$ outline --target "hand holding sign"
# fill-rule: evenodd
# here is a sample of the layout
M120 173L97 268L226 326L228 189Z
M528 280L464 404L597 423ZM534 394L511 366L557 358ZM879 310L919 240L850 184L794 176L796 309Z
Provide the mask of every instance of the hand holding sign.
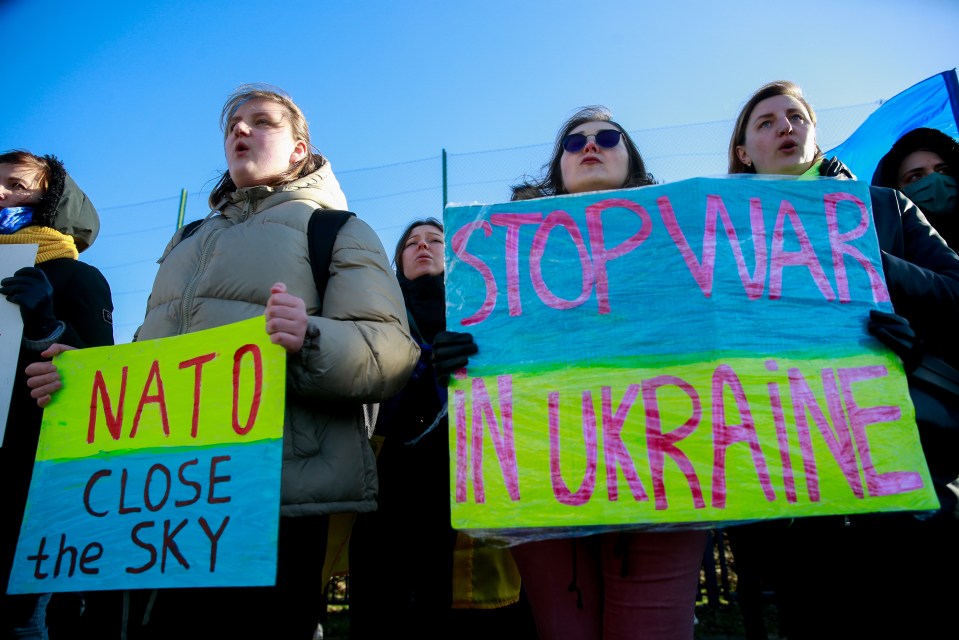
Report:
M290 353L297 353L302 347L305 336L307 324L307 315L305 309L305 302L300 298L288 293L286 285L282 282L274 284L271 288L271 295L267 304L265 313L267 321L266 330L272 342L281 346Z
M48 360L29 364L25 370L27 377L27 385L31 390L31 397L37 400L37 404L42 408L46 407L52 400L52 395L63 388L56 365ZM75 350L72 346L56 343L41 353L43 358L52 358L66 351Z
M36 363L29 367L31 389L45 409L29 496L10 584L11 594L141 587L269 585L274 581L285 388L285 353L269 342L262 316L244 322L177 337L109 347L73 350L58 344L44 352L45 357L62 354L56 363Z

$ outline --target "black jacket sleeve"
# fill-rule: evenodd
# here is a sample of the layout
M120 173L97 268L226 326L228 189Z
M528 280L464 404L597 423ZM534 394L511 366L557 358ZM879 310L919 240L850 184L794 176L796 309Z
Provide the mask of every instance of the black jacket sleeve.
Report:
M105 278L95 267L76 260L62 259L36 265L46 273L54 288L54 311L57 319L65 323L64 332L56 341L79 348L114 345L112 320L113 304L109 286Z
M907 318L920 335L939 351L955 350L951 345L958 342L954 333L959 323L959 257L932 228L916 205L896 190L874 187L871 191L873 211L880 243L884 271L893 305L897 313Z

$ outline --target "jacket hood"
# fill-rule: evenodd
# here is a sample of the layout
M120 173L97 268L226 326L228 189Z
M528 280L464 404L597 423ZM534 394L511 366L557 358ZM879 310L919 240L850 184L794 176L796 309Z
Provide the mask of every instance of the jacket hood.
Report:
M225 214L224 207L228 204L238 204L256 197L256 211L291 200L312 200L322 208L340 210L348 210L347 200L332 170L330 162L326 161L323 166L309 175L287 184L276 187L260 186L241 188L234 192L218 205L217 209Z
M65 179L65 188L56 209L53 227L60 232L73 237L77 246L78 251L82 252L93 244L99 232L100 224L98 213L86 194L82 191L68 174Z
M41 225L51 227L64 234L72 236L80 253L93 244L99 232L100 224L97 212L88 198L66 171L62 162L56 156L44 156L51 168L50 184L37 205L37 223Z
M959 143L948 135L938 130L929 128L917 128L905 134L894 144L889 152L881 159L873 176L872 185L898 189L898 171L903 159L912 152L919 150L929 150L940 156L950 166L950 172L953 177L959 177L956 173L959 169Z

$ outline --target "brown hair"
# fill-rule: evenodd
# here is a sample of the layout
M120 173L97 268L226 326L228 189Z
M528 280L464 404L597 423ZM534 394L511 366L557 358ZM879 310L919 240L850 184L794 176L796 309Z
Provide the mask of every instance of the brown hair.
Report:
M47 159L35 155L25 150L15 149L0 154L0 164L5 164L24 165L36 171L38 176L36 178L37 182L35 188L42 193L48 189L52 172L51 167Z
M760 87L749 99L742 108L737 118L733 133L729 143L728 156L728 173L732 174L751 173L756 173L755 167L744 163L738 158L737 147L745 145L746 132L749 119L757 104L766 99L778 96L789 96L800 102L806 110L814 127L817 121L815 112L803 95L801 88L796 84L790 81L774 81ZM824 156L817 144L815 162L819 161Z
M303 113L288 94L279 88L264 84L244 84L237 88L228 98L221 111L220 118L220 126L225 139L229 132L227 128L230 120L238 109L247 102L254 99L264 99L275 103L283 107L291 127L294 140L306 142L308 152L304 158L294 163L285 171L271 178L265 186L281 186L306 176L324 166L326 160L313 146L310 140L309 126ZM237 189L227 169L223 174L211 192L208 203L211 209L215 209L222 200Z
M408 224L398 239L395 249L393 259L396 270L397 276L401 281L406 279L402 266L402 254L407 240L413 229L419 226L429 225L435 227L442 233L444 232L443 224L437 219L433 217L426 217L428 218L417 219Z

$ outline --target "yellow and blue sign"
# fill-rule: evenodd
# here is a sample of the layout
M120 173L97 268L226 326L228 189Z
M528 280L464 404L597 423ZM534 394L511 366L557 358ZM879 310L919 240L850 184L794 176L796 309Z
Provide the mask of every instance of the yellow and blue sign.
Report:
M8 592L25 593L139 588L273 585L275 577L285 384L285 351L268 340L262 316L239 323L173 338L62 353L55 361L64 385L44 412L37 455L25 516Z
M570 526L579 531L626 526L652 526L883 511L938 508L919 441L906 379L899 360L866 332L870 309L892 310L883 272L867 184L833 179L796 180L729 177L491 205L453 206L446 208L448 328L473 333L480 351L449 387L452 526L477 534L527 540Z

